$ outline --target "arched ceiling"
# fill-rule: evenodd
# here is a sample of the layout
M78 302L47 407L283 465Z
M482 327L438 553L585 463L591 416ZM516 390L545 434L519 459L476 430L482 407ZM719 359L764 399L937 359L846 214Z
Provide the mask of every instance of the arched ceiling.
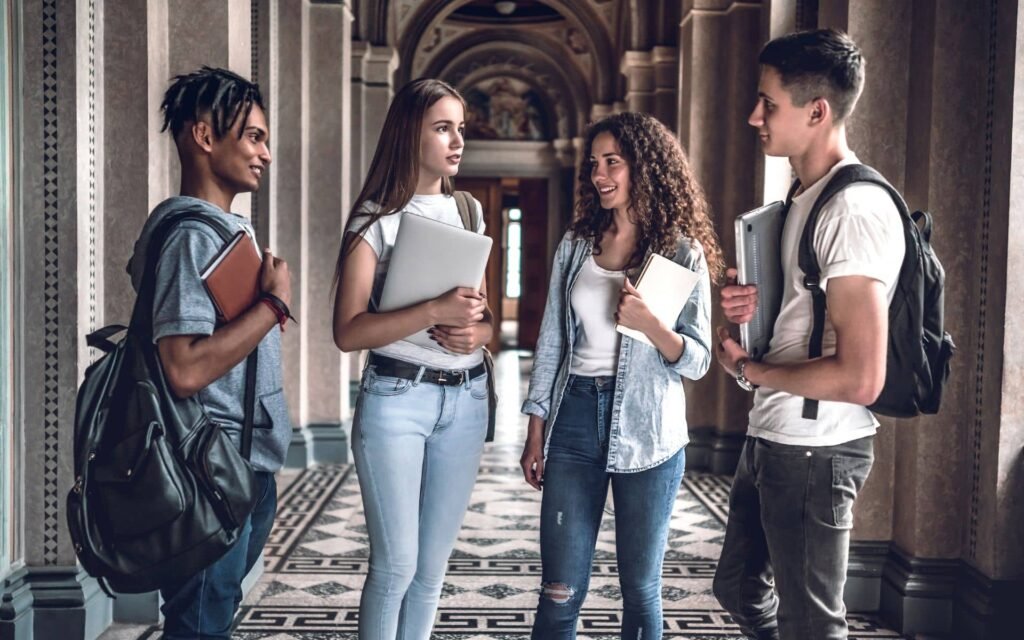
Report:
M556 59L544 54L528 44L505 40L479 42L463 47L458 40L452 44L452 56L438 56L422 75L445 79L465 94L467 90L489 79L501 77L514 78L530 86L541 98L552 137L569 138L576 136L587 119L588 111L584 106L590 104L588 88L580 76L567 69Z
M415 77L431 76L449 79L459 85L470 73L476 78L499 76L502 72L511 78L533 79L528 84L544 96L543 103L558 106L551 112L559 135L576 135L595 104L609 104L618 97L618 67L609 24L614 20L616 0L517 0L515 12L506 17L495 11L493 0L391 0L386 15L391 24L384 30L395 35L390 40L399 51L399 67L396 73L396 83L401 84Z

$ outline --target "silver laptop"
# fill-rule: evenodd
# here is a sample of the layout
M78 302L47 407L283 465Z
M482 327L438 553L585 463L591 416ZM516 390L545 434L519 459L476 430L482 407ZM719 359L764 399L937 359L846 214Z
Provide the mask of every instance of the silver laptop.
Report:
M784 207L780 200L742 214L735 219L738 283L756 285L758 290L758 307L751 321L740 325L741 344L753 360L760 360L768 350L775 321L780 310L783 288L780 249Z
M480 288L492 244L490 237L418 215L406 213L402 217L378 307L380 311L398 310L434 298L456 287ZM404 339L418 345L441 351L445 351L424 330Z

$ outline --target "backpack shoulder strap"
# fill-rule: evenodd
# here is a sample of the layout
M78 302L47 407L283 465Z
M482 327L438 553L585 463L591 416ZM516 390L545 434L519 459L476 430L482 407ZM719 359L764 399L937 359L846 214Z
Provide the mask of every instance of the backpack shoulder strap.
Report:
M157 265L165 243L175 228L185 221L198 221L214 229L226 244L234 235L226 225L210 215L195 211L187 211L177 214L173 214L160 222L148 241L146 252L146 266L133 311L131 324L133 330L143 329L149 337L152 332L152 309ZM246 360L246 374L245 379L241 452L246 459L250 458L254 420L256 375L258 367L258 346L249 355Z
M453 197L455 198L461 220L465 229L475 232L477 231L477 226L472 197L471 193L464 191L455 191Z
M814 245L814 240L818 221L822 209L835 195L852 184L857 183L870 183L882 187L889 193L903 218L909 218L908 208L902 197L882 175L870 166L859 164L852 164L840 168L831 178L813 204L803 229L798 252L798 265L804 274L803 285L811 294L813 307L813 322L811 335L808 347L808 359L821 357L826 313L826 293L820 286L821 271ZM802 415L804 419L817 419L818 401L805 398Z
M132 331L146 330L151 333L151 311L155 286L156 270L165 244L172 233L181 223L188 221L200 222L214 229L224 242L228 242L232 235L225 225L206 214L196 211L186 211L181 213L173 214L160 221L149 237L146 247L146 262L131 320Z

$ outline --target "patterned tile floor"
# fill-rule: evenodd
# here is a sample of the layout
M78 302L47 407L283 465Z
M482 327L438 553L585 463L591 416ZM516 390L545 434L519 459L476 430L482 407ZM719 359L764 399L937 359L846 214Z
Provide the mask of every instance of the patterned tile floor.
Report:
M249 640L326 640L356 638L358 603L368 559L368 541L354 467L346 465L303 470L281 495L277 521L265 553L265 573L240 610L234 637ZM538 536L540 494L523 483L518 467L524 425L516 413L527 363L508 351L498 359L502 397L498 441L487 447L472 502L450 561L433 638L459 640L511 639L528 637L540 579ZM740 639L734 624L711 595L711 583L722 542L727 505L728 477L688 471L676 499L664 569L665 636L686 639ZM607 515L601 526L591 587L580 621L580 637L615 639L619 627L621 599L616 577L613 515ZM900 638L872 616L850 615L851 639ZM145 640L159 638L159 628L115 627L103 635L102 640Z

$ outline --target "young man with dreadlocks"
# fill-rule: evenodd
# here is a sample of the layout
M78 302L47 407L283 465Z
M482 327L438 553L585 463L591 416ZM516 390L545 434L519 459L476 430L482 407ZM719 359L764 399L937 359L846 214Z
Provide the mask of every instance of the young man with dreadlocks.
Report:
M292 431L282 389L279 325L292 296L287 264L265 249L260 277L261 300L229 323L220 323L199 274L221 250L223 241L215 230L201 221L188 220L179 223L167 238L157 265L153 314L153 336L165 376L173 392L180 397L196 396L210 417L240 442L247 356L258 348L253 438L250 459L256 472L257 504L243 526L237 544L219 560L185 582L163 588L164 639L229 638L232 621L241 597L241 581L257 560L269 534L276 509L275 472L282 466ZM256 191L271 160L268 144L269 131L259 87L229 71L205 67L192 73L177 76L163 99L164 126L174 137L181 164L180 192L157 205L144 227L128 267L136 291L141 286L149 237L166 216L188 211L201 213L232 229L242 229L255 241L254 231L247 217L229 212L236 194Z

